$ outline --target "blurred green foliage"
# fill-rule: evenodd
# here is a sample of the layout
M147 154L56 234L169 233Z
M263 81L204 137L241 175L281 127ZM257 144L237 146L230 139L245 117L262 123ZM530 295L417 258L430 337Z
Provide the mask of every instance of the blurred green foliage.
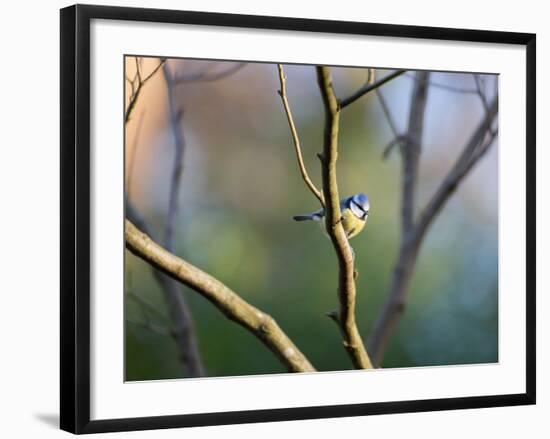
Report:
M293 223L291 216L319 208L300 178L288 129L277 94L274 66L254 65L215 87L205 84L180 95L187 112L184 124L187 146L181 204L175 253L221 280L253 305L272 315L319 371L351 369L351 365L342 345L339 331L325 313L336 308L337 265L332 246L314 223ZM478 201L475 189L469 194L461 187L435 222L423 244L409 296L408 308L388 348L383 367L400 367L498 362L498 243L496 202ZM350 106L342 116L338 173L342 197L363 190L371 199L371 214L364 232L351 242L355 250L359 276L357 280L357 320L365 340L388 290L398 244L400 163L397 150L387 162L380 158L384 145L390 140L373 96L368 96L359 104ZM175 341L164 333L169 330L168 315L159 287L145 263L126 251L126 318L126 380L145 380L184 377ZM286 372L279 362L255 337L223 316L213 305L183 286L194 316L202 357L209 376L245 375ZM319 168L315 154L322 144L322 111L311 68L296 66L288 69L289 96L303 145L303 152L311 177L319 183ZM157 172L142 172L142 191L137 203L160 237L164 219L163 205L154 200L166 198L166 163L170 163L170 139L159 135L148 143L155 153L149 156L143 167L161 167ZM398 110L408 105L407 79L403 78L393 103ZM358 73L339 69L335 79L355 85ZM439 180L431 175L422 175L420 184L430 195ZM497 174L493 174L485 191L497 192ZM457 127L455 136L463 135L462 127ZM163 142L168 145L165 150L156 145ZM157 162L161 150L166 159ZM203 106L216 103L216 110ZM422 156L422 167L430 158ZM147 302L145 307L134 295ZM145 322L159 330L144 327ZM496 154L485 159L496 161ZM168 129L161 124L159 133Z

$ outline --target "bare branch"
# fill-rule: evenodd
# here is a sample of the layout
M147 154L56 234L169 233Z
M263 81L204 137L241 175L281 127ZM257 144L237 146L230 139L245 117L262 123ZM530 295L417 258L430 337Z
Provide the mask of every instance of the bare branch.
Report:
M319 189L315 185L310 178L307 172L303 159L301 149L300 141L292 115L286 92L286 78L282 64L278 64L278 68L280 83L280 89L278 92L281 98L285 111L292 136L298 163L302 177L307 186L319 201L322 206L325 206L323 195Z
M154 76L160 68L164 66L166 62L166 59L161 59L158 65L153 69L149 75L148 75L142 80L142 84L146 83L146 82Z
M408 128L404 146L402 150L403 156L402 200L402 208L401 212L402 224L402 237L406 238L413 226L414 218L415 192L418 174L418 170L423 134L424 120L428 88L429 72L421 71L417 73L417 80L413 89L409 114Z
M496 130L492 130L492 124L498 113L498 97L488 106L487 112L466 143L461 154L450 171L420 215L418 221L402 235L401 245L398 259L395 266L389 293L376 322L369 343L369 349L373 356L376 365L380 364L389 340L395 329L405 309L407 293L422 242L429 227L450 197L464 178L487 151L496 137ZM430 84L427 80L423 81L419 78L416 83Z
M143 314L148 316L149 313L154 314L161 319L167 320L167 317L159 310L154 306L144 299L137 294L131 291L126 293L128 297L132 299L139 305L141 310Z
M134 226L130 221L125 220L125 239L127 249L157 269L174 279L186 285L204 297L212 303L229 318L249 331L271 350L287 368L291 372L307 372L315 370L307 359L281 329L273 318L251 305L217 279L182 259L167 251Z
M371 85L374 84L376 77L376 69L374 68L367 68L367 76L365 84Z
M397 126L394 119L391 114L390 110L385 98L380 89L376 89L376 94L383 111L383 113L393 134L393 138L383 150L383 158L387 159L393 147L397 145L403 146L405 143L405 136L400 135L398 131Z
M339 262L339 278L338 295L340 304L338 322L344 339L343 343L355 367L363 369L372 368L371 362L359 333L355 320L355 303L356 295L354 257L341 221L340 201L337 182L336 167L338 152L339 110L339 105L333 89L331 73L328 67L319 66L316 68L318 82L325 110L325 123L322 167L323 187L324 198L326 202L325 211L326 230L333 244Z
M175 339L180 353L180 357L190 377L200 377L205 375L205 371L202 362L194 327L192 315L186 300L179 287L178 283L174 280L155 268L151 267L154 275L162 290L166 304L172 323L172 329L171 333ZM140 228L147 235L152 236L151 232L145 220L139 213L131 203L127 200L126 207L126 217Z
M390 81L405 73L407 70L398 70L371 84L367 83L357 91L348 97L343 99L339 100L339 108L342 109L346 107L368 93L380 87Z
M166 218L165 229L165 236L164 245L169 252L174 252L175 243L174 230L178 212L178 206L180 183L183 165L183 158L185 142L181 127L181 117L183 113L177 107L175 92L175 82L173 77L169 70L168 65L164 63L163 70L163 75L166 83L167 89L168 109L170 124L174 140L174 154L173 165L169 189L169 204Z
M172 335L171 331L164 327L153 323L149 321L140 321L128 318L127 317L126 322L127 322L147 330L161 336L168 337Z
M485 93L482 81L481 76L477 74L474 74L473 77L476 85L477 93L480 99L480 101L486 114L486 115L490 113L490 109L487 97ZM490 125L489 129L491 133L491 134L495 134Z
M399 315L404 311L404 297L414 269L419 243L414 240L415 233L414 228L415 193L418 171L429 82L429 72L418 71L416 75L416 80L412 92L407 133L401 150L403 166L401 186L401 232L399 256L392 275L392 279L388 297L375 323L369 339L369 348L375 365L379 367L387 343L393 331Z
M453 194L460 183L478 161L487 151L494 140L497 134L496 130L492 130L492 124L498 113L498 98L495 98L488 106L487 112L482 120L476 128L468 141L464 146L463 151L451 170L445 178L421 214L418 223L417 229L418 239L422 238L430 225L451 195Z
M136 67L136 76L135 80L130 81L132 90L129 100L129 102L125 112L125 125L130 119L136 103L144 85L151 79L164 64L166 60L165 59L161 59L156 67L152 71L149 75L142 79L141 72L141 68L139 62L138 57L135 57ZM134 85L137 79L137 84L135 87Z
M166 62L162 67L167 89L168 110L170 125L174 139L174 156L169 188L169 201L164 230L164 245L170 251L174 251L175 245L175 227L177 220L179 194L185 144L181 126L180 112L177 107L173 78ZM174 334L179 343L181 357L189 370L196 376L204 376L204 371L191 311L185 297L185 292L179 288L175 281L163 275L165 299L170 308L171 317L174 324Z
M379 101L385 117L391 130L394 137L395 138L399 137L399 133L397 127L397 125L394 120L392 116L385 98L380 89L376 89L376 94Z
M163 325L158 325L152 322L149 314L151 313L156 315L166 321L166 316L152 305L138 295L130 291L129 291L126 297L133 299L139 306L144 320L137 320L126 318L126 322L128 322L163 336L173 337L172 331Z

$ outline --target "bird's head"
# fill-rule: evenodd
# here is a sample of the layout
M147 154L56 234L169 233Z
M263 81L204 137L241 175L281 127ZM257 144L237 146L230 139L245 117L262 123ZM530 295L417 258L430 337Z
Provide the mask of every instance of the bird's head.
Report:
M350 208L357 217L365 221L369 213L370 205L369 200L367 196L363 193L359 193L352 196L350 202Z

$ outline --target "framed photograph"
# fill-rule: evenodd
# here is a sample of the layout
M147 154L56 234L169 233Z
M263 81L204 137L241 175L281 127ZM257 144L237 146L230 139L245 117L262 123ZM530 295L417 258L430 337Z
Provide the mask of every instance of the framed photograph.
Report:
M85 433L517 405L535 403L535 34L163 10L78 5L61 10L61 428L74 433Z

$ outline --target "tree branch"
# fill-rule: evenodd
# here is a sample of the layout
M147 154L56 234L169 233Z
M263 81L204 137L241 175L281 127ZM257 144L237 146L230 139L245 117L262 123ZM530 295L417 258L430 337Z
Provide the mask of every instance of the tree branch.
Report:
M167 89L168 109L170 124L174 139L174 157L169 189L169 203L165 226L165 237L164 244L166 249L171 252L174 252L175 243L174 230L178 212L178 206L180 183L183 164L183 157L185 145L184 137L181 128L181 120L183 112L178 110L175 95L175 83L167 64L163 65L163 74L166 84Z
M404 296L414 269L418 247L415 237L415 196L426 106L429 82L429 72L420 71L415 74L416 78L412 91L407 132L401 152L402 158L401 203L400 249L398 259L394 268L388 298L376 320L369 341L369 350L373 356L374 365L379 366L387 343L397 321L396 316L401 314L404 310Z
M127 79L131 86L131 92L128 105L125 114L125 125L130 119L136 103L144 86L157 72L165 63L166 59L161 59L156 67L144 78L142 78L139 62L136 56L136 76L132 79ZM137 80L137 86L135 84Z
M338 295L340 304L338 321L344 340L344 345L355 367L363 369L372 367L371 362L359 333L355 320L355 307L356 291L354 275L354 257L341 221L340 201L337 182L336 167L338 152L339 106L333 89L331 73L329 67L317 66L317 73L318 83L322 97L325 110L324 144L322 158L322 173L324 198L326 202L325 213L326 229L333 244L339 262L339 278Z
M415 196L419 162L422 142L425 111L427 99L429 72L421 71L417 73L417 80L414 85L411 100L407 134L405 140L405 145L402 149L403 161L402 195L401 226L402 238L408 239L414 223L414 216Z
M172 334L176 341L180 354L180 358L184 365L190 377L200 377L205 375L205 372L200 353L194 327L192 315L186 300L176 281L167 276L153 267L151 267L154 275L162 290L172 324ZM126 206L126 217L140 228L147 235L152 236L151 232L145 220L128 200Z
M125 220L125 235L126 247L133 253L172 278L188 286L207 299L212 303L230 319L247 329L258 338L274 353L290 372L306 372L315 370L307 359L281 329L273 318L249 304L225 285L215 278L169 252L153 241L145 234L137 229L130 221Z
M302 155L300 142L299 138L292 115L286 92L286 78L282 64L278 64L278 68L280 84L280 89L278 92L281 98L287 118L287 119L292 136L299 168L303 179L307 186L320 202L321 206L325 207L323 195L311 180L305 166Z
M348 97L343 99L339 100L339 108L342 109L346 107L368 93L380 87L390 81L405 73L407 70L398 70L371 84L370 85L369 81L362 87L354 93Z
M132 179L134 170L135 160L137 154L139 142L139 137L145 112L146 111L142 111L139 116L135 132L134 141L131 150L131 155L129 158L129 163L127 173L126 190L127 198L130 198L132 186Z
M461 154L450 171L420 215L418 221L413 224L402 237L399 255L394 270L388 296L375 323L369 343L369 350L373 356L376 365L380 364L391 336L394 332L406 306L406 298L421 245L428 229L449 198L454 192L463 179L486 152L494 140L497 133L491 129L492 124L498 113L498 99L496 98L488 107L487 112L466 143ZM428 80L421 80L417 78L416 84L429 84ZM411 108L415 105L412 101Z
M450 171L424 209L420 216L416 233L420 236L416 239L421 239L425 234L428 228L451 195L453 194L460 183L478 161L487 151L497 135L497 131L491 129L492 124L498 113L498 98L495 98L487 107L487 111L484 118L478 125L465 145L461 154Z

